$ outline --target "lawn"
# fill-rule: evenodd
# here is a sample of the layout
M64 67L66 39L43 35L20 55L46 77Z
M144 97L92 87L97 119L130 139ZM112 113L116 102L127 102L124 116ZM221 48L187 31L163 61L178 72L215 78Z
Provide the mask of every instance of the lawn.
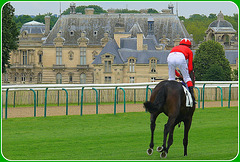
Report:
M123 113L115 115L111 114L106 114L77 116L66 116L27 118L22 118L2 119L2 153L5 158L12 160L160 160L159 153L155 151L156 146L162 145L163 128L168 118L163 114L158 117L155 135L155 146L153 156L148 156L146 152L149 146L150 138L150 128L149 113L141 112L136 113ZM182 123L180 128L176 127L174 133L174 142L169 151L168 157L164 160L230 160L236 157L238 150L238 108L216 108L196 109L189 135L188 157L183 157L183 145L182 145L184 125Z

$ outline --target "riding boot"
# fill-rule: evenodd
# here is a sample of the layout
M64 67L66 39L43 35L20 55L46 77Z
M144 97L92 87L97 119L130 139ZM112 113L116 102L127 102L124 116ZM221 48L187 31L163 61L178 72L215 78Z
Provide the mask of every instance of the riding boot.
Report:
M195 102L195 98L193 88L193 86L189 86L191 87L187 87L189 88L189 92L190 92L193 100L193 104L197 104Z

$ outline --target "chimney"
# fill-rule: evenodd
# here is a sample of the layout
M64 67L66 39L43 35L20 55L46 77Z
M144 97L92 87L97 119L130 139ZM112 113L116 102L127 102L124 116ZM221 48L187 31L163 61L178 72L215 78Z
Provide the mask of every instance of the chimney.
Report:
M85 14L88 15L93 15L94 13L94 8L85 8Z
M45 31L44 35L47 36L50 32L50 16L45 16Z
M71 4L70 2L70 14L76 14L76 13L75 9L76 5L73 1Z
M142 32L138 32L137 35L137 50L143 50L143 33Z

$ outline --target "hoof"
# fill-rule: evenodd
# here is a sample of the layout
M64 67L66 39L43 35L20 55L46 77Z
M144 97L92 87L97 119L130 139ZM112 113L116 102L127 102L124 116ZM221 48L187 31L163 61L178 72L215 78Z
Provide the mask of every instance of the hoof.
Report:
M147 151L147 152L148 155L152 155L153 153L153 149L151 148L150 147Z
M156 150L159 152L162 152L163 150L163 146L160 147L159 145Z
M166 158L167 156L167 152L163 151L160 155L160 158Z

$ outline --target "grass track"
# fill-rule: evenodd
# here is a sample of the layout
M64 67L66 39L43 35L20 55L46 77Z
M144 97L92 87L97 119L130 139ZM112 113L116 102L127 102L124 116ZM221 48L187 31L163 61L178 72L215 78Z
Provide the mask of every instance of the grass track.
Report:
M146 153L150 140L150 128L149 113L141 112L139 113L129 113L113 115L114 114L107 114L76 116L67 116L28 118L2 119L2 153L7 159L14 160L160 160L159 153L155 151L156 146L162 145L163 128L168 118L163 114L158 117L155 135L155 146L153 155L149 157ZM170 150L166 160L231 160L238 154L238 107L233 108L216 108L196 109L193 119L192 128L191 126L189 137L188 156L184 158L182 141L183 137L183 123L180 128L176 127L174 133L174 142Z

